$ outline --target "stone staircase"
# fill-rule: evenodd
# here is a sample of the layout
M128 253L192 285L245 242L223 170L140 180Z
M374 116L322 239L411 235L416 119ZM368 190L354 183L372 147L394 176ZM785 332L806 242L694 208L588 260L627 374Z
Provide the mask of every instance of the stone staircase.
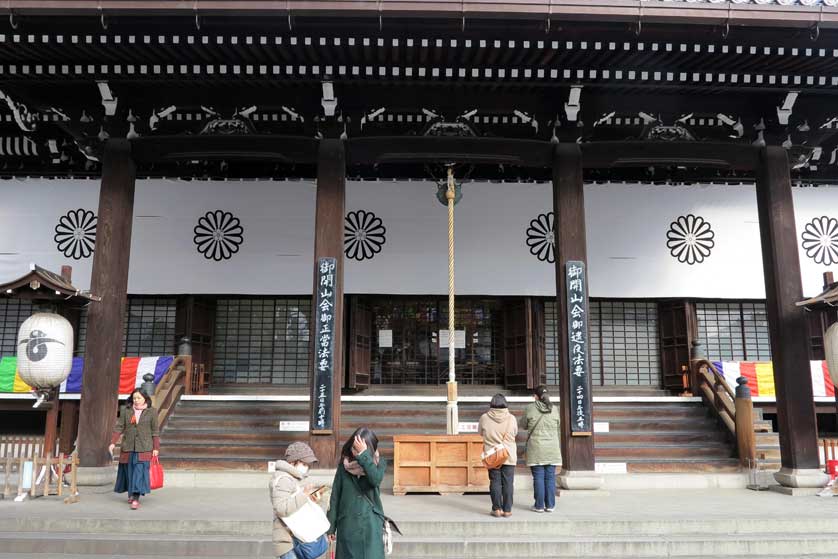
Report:
M734 446L699 401L686 400L682 402L595 402L594 421L608 424L608 432L596 432L596 458L598 463L625 464L628 472L730 472L738 471L738 462L734 456ZM279 431L279 421L301 421L307 419L308 405L304 402L228 401L190 401L180 401L163 432L161 454L167 467L203 470L230 469L265 470L267 461L281 457L285 447L294 441L307 439L307 433ZM382 455L390 458L392 454L392 436L396 434L425 433L443 433L445 429L444 403L351 401L343 403L341 438L346 439L357 426L368 425L379 435ZM461 402L460 407L460 422L476 422L486 409L486 403ZM518 438L519 454L523 465L526 433L521 431ZM520 417L525 403L511 403L511 411ZM759 434L768 446L771 433Z
M838 519L833 515L816 518L773 517L676 519L634 519L630 516L609 518L548 518L520 513L528 518L496 520L443 518L405 521L399 524L406 536L397 537L391 559L488 559L496 557L536 557L551 559L584 557L588 559L645 559L675 557L691 559L700 557L770 559L831 559L835 557L835 534L838 529ZM101 557L143 559L168 559L176 557L244 559L274 558L269 521L227 520L154 519L138 513L131 519L72 518L67 517L11 519L0 522L0 559L15 558L41 559L59 557L66 559Z

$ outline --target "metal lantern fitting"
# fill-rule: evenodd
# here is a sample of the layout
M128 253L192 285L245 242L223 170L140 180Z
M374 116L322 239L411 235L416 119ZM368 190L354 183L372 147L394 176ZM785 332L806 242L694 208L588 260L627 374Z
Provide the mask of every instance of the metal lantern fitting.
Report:
M447 196L447 192L449 188L447 180L438 182L438 189L436 195L437 200L444 206L448 206ZM461 183L454 182L454 192L455 194L454 201L455 206L462 198L462 187Z

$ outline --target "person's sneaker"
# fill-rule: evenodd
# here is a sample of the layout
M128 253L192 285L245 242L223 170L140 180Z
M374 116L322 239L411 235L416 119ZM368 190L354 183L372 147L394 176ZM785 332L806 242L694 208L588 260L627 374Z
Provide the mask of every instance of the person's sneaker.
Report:
M130 508L133 510L137 510L139 507L140 506L139 501L135 500L134 499L131 503Z
M493 510L490 514L494 517L501 517L503 514L501 510Z
M542 513L545 512L545 509L535 507L534 505L531 509L531 511L538 513ZM550 511L550 509L548 509L546 510Z
M550 513L554 512L555 509L553 508L547 508L546 507L545 512Z

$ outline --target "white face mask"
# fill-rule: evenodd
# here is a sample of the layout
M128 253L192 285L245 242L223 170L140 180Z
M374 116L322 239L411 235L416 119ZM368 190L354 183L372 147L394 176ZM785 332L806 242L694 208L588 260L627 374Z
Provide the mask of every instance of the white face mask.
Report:
M310 467L306 464L301 462L299 463L298 463L294 466L297 471L303 476L307 475L310 469Z

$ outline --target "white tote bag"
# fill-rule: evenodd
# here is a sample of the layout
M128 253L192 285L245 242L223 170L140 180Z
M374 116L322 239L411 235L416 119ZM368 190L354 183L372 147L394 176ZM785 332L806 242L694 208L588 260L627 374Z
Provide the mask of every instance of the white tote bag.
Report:
M290 530L294 537L304 543L311 543L315 541L329 530L330 524L324 511L319 505L308 499L302 507L292 514L281 518L286 527Z

